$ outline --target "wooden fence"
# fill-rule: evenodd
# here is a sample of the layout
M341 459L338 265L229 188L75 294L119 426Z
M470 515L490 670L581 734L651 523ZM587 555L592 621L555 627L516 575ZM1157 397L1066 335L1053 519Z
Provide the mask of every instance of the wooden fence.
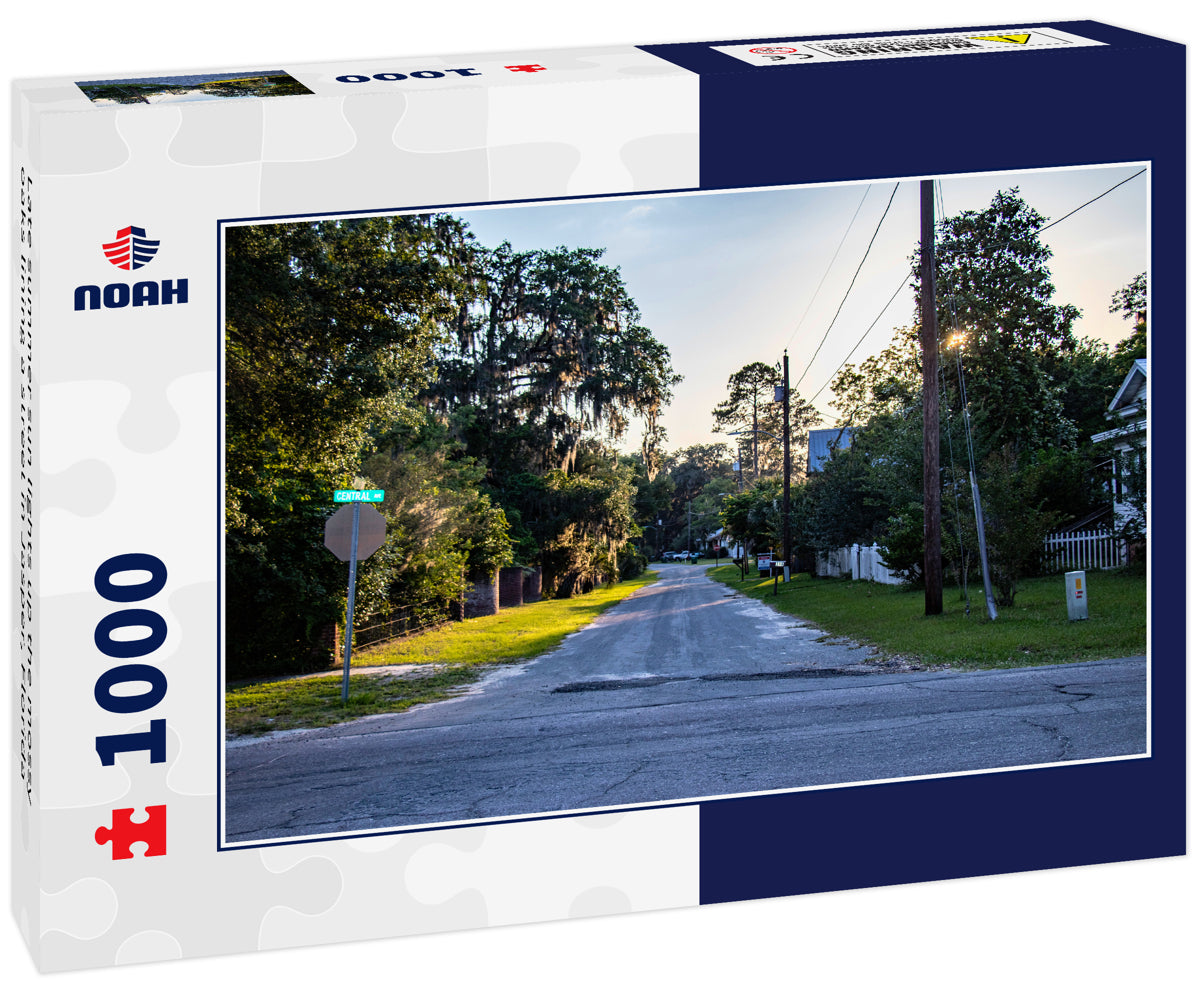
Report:
M877 545L865 546L855 544L850 546L842 547L817 556L816 567L816 576L829 577L836 577L848 574L853 580L866 580L888 584L896 584L903 583L903 578L884 565Z
M454 617L448 603L438 600L407 607L395 608L383 617L374 617L362 626L355 625L353 647L355 651L363 650L393 639L418 633L448 621Z

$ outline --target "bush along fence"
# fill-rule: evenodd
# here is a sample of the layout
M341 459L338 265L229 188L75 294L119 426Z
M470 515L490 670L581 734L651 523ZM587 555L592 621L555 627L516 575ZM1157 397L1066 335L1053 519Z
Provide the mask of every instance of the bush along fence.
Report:
M1044 569L1046 573L1073 570L1108 570L1129 564L1129 548L1126 541L1109 530L1086 530L1080 531L1048 534L1044 542ZM838 577L848 575L854 580L865 580L887 584L902 584L904 579L885 565L877 545L868 546L855 544L817 555L816 575L820 577Z

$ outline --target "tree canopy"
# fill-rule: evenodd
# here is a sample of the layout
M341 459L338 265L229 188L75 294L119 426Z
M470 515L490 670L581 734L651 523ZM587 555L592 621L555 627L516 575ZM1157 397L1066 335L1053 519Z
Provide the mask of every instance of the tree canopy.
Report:
M660 463L661 415L679 378L603 250L591 248L527 251L482 246L453 216L438 214L232 227L227 231L225 361L226 573L231 661L242 674L301 667L321 655L315 637L344 607L344 567L322 546L322 526L337 486L384 487L389 541L360 571L356 619L414 602L445 600L459 595L469 579L517 559L541 564L547 592L570 593L618 577L639 531L634 520L634 476L610 446L639 418L645 430L644 451Z
M1123 375L1113 351L1074 332L1081 313L1075 306L1054 303L1049 249L1039 235L1046 221L1012 189L997 192L985 209L965 211L938 223L936 251L937 318L941 335L940 374L943 554L960 576L979 564L966 470L970 444L976 456L990 555L1001 601L1011 603L1020 577L1036 571L1048 528L1103 516L1111 507L1104 494L1104 467L1090 437L1106 427L1105 409ZM900 574L920 579L923 552L922 505L922 392L918 303L913 324L898 330L889 347L857 366L844 368L832 382L836 406L854 432L851 447L837 451L805 485L801 539L819 551L854 543L879 543L889 565ZM1133 319L1144 306L1144 276L1113 296L1114 308ZM967 441L964 412L969 412L971 441Z
M727 381L728 396L713 409L713 431L740 435L744 468L749 471L751 481L763 474L783 476L783 443L784 425L782 403L776 401L776 389L783 383L781 367L760 362L751 362L730 375ZM819 423L816 409L800 396L798 388L789 389L789 423L791 430L791 456L793 479L804 469L807 444L806 429Z
M428 401L442 414L470 409L469 443L498 475L514 466L544 472L551 469L570 470L584 436L597 434L612 439L624 435L633 416L643 419L648 440L656 440L660 415L680 377L672 371L668 350L642 324L638 308L625 289L619 270L602 263L603 250L562 248L518 253L505 243L496 249L478 251L467 292L439 358L439 376L426 390Z

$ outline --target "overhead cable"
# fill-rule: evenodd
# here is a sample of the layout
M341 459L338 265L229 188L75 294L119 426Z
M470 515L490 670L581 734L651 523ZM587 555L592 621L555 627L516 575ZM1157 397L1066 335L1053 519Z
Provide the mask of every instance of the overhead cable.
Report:
M886 207L877 225L861 261L852 278L845 294L826 331L801 375L796 381L795 385L799 385L803 380L823 346L854 286L856 280L872 248L884 221L893 203L895 195L901 183L897 182L894 187Z

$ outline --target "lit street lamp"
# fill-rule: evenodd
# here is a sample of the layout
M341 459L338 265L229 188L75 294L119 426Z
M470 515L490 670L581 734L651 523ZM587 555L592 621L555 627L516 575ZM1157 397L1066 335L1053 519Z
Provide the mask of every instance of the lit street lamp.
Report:
M956 349L957 368L968 455L969 477L975 517L986 606L989 619L994 621L997 617L997 613L992 590L980 496L976 478L974 452L966 394L965 377L962 362L962 347L967 339L966 331L956 330L946 340L946 347Z

